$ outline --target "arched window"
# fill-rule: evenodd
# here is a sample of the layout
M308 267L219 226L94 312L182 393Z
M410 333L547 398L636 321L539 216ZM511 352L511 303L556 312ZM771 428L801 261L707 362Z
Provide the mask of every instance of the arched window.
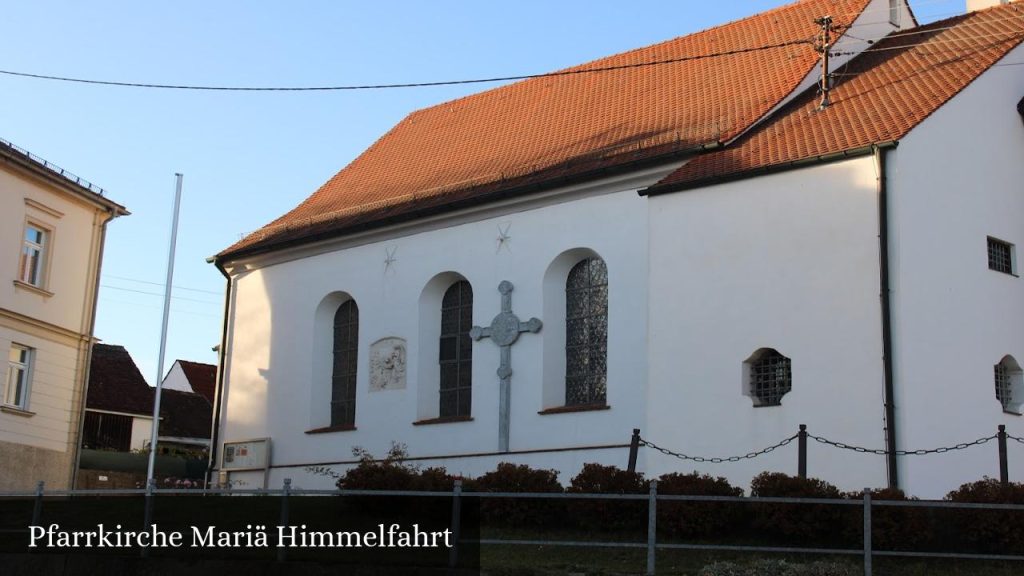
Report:
M356 379L358 359L358 308L354 300L350 299L340 305L334 316L331 412L331 426L351 426L355 424Z
M566 283L566 373L565 378L566 406L606 403L607 376L608 277L606 265L601 258L593 257L579 262L570 270Z
M469 335L472 324L473 292L468 281L460 281L451 285L445 293L442 300L440 345L439 350L440 378L439 384L440 394L439 417L467 417L471 415L472 371L472 341Z
M1021 405L1024 400L1024 373L1015 359L1008 355L1003 357L999 363L994 366L995 395L1003 407L1004 412L1021 414Z
M747 393L753 400L755 406L780 406L784 395L792 390L792 377L791 360L774 349L764 348L754 353L745 363Z

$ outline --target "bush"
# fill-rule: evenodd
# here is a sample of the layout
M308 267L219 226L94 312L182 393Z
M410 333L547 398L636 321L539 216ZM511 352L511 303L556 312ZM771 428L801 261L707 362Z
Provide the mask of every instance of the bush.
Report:
M356 467L348 470L337 480L336 484L339 489L358 490L414 490L418 470L413 466L405 464L404 460L408 457L406 448L404 444L393 443L386 457L381 460L375 459L372 454L360 447L354 447L352 452L360 461Z
M913 507L872 506L872 546L878 550L901 551L915 550L929 541L933 532L928 509ZM918 499L909 497L901 490L889 488L872 490L871 494L873 501L914 501ZM863 510L859 515L850 514L845 531L852 541L863 539ZM863 501L864 490L843 494L848 499Z
M1020 511L1004 510L981 510L961 509L952 511L957 519L955 525L957 530L956 537L959 541L972 546L974 551L989 553L1016 554L1024 552L1024 515ZM946 495L946 500L956 502L998 504L1024 504L1024 483L1010 483L1005 487L996 479L986 477L981 480L963 485Z
M538 528L549 526L563 517L564 508L563 503L557 500L546 499L481 498L480 507L481 516L486 522L513 527L534 527ZM495 471L489 472L466 484L466 490L484 492L561 493L563 489L557 478L558 472L554 470L535 469L525 465L517 465L509 463L500 463Z
M658 526L671 535L686 538L702 538L719 537L728 533L741 521L744 509L740 503L722 502L658 501ZM730 484L725 478L699 474L696 471L690 474L675 473L662 475L658 480L658 494L675 495L722 496L738 497L743 495L743 490Z
M698 576L858 576L862 573L862 569L851 565L832 562L793 563L782 560L760 560L747 564L738 564L730 562L720 562L704 567Z
M647 505L646 501L620 501L600 499L570 500L571 516L579 521L581 527L591 531L636 531L646 529ZM568 492L575 493L625 494L646 494L649 489L642 473L631 472L612 466L589 463L584 465L580 473L572 479Z
M836 532L836 527L843 518L843 513L839 506L819 504L794 504L766 503L753 506L754 520L754 527L767 534L776 534L787 539L796 539L802 544L821 544L830 541L829 537ZM751 481L751 496L758 497L815 498L828 498L841 499L841 494L838 488L820 479L804 478L778 473L763 472Z

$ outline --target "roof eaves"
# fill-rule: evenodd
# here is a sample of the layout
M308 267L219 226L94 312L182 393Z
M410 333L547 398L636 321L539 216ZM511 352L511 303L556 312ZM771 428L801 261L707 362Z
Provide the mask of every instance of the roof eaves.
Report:
M258 242L249 247L244 247L234 251L228 250L207 259L208 263L222 264L226 262L326 240L445 213L495 202L510 197L541 192L623 173L642 167L655 165L719 149L723 146L723 141L717 140L641 159L602 167L577 174L551 178L518 186L514 185L448 203L416 209L358 224L280 241Z
M73 193L92 203L100 205L115 217L131 214L125 207L111 200L105 196L105 190L91 183L8 141L0 138L0 156L53 183L64 187Z
M830 163L873 154L876 150L894 148L898 145L898 141L885 141L840 151L756 168L749 170L706 177L690 181L652 186L637 192L641 196L653 196L683 191L752 178L759 176L788 171L820 164Z

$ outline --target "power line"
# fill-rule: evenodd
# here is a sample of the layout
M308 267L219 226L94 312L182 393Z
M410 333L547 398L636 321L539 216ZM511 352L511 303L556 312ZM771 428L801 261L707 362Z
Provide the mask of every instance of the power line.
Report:
M141 294L155 296L163 297L164 294L114 286L105 284L101 284L101 287L116 290ZM190 298L177 296L172 296L172 298L178 300L195 302L213 305L220 304L217 302Z
M119 276L108 274L103 275L107 278L158 286L164 286L164 283L143 280L127 277ZM173 288L176 289L210 294L219 296L223 296L223 291L217 291L194 288L185 287L177 285L173 285Z
M206 91L286 92L329 91L348 91L429 87L487 83L588 74L655 66L721 57L812 43L811 39L801 39L767 45L736 49L727 51L653 61L592 68L574 69L547 73L472 79L410 83L326 86L278 87L255 87L165 84L99 80L38 74L0 69L0 74L21 77L55 81L96 85L139 88Z

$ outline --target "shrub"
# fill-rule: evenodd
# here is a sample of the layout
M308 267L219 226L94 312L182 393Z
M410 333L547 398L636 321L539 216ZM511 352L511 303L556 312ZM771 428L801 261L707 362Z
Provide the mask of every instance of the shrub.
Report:
M956 522L946 524L955 525L957 540L973 547L978 552L1010 554L1024 552L1024 515L1020 511L962 509L948 512L955 514ZM1001 504L1024 504L1024 483L1010 483L1004 488L998 480L986 477L981 480L963 485L948 494L945 499L954 502Z
M601 499L572 500L570 504L571 516L579 522L580 526L590 531L644 530L646 526L647 503L643 501L620 501ZM648 484L641 473L631 472L612 466L589 463L584 465L580 473L572 479L568 492L577 493L625 494L644 494L648 492Z
M543 499L481 498L480 507L481 516L485 521L510 527L541 527L548 526L562 517L564 510L563 503L557 500ZM509 492L556 493L564 491L557 478L558 474L557 470L535 469L525 465L517 465L509 463L500 463L496 470L483 475L465 485L466 490L482 492Z
M767 534L774 534L789 539L797 539L803 544L828 542L836 527L843 518L843 513L839 506L819 504L795 504L765 503L753 506L754 520L754 527ZM764 472L753 479L751 485L751 495L755 497L821 498L841 499L841 493L835 486L819 479L790 476L783 473Z
M923 508L909 507L872 506L872 546L880 550L914 550L930 540L933 532L928 510ZM871 490L872 499L876 501L913 501L918 499L909 497L900 489L886 488ZM863 511L859 514L851 514L846 524L845 532L851 541L860 540L863 536ZM845 498L855 500L864 500L864 491L844 493Z
M357 466L346 471L336 482L338 489L361 490L415 490L415 480L418 470L413 466L405 464L404 460L408 457L405 444L393 443L386 457L381 460L375 459L372 454L360 447L353 447L352 452L360 461Z
M671 535L687 538L696 538L718 537L726 534L740 522L743 512L742 504L725 502L658 501L658 526ZM730 484L725 478L699 474L696 471L690 474L675 473L662 475L658 480L657 493L671 495L727 496L735 497L743 496L743 490Z

